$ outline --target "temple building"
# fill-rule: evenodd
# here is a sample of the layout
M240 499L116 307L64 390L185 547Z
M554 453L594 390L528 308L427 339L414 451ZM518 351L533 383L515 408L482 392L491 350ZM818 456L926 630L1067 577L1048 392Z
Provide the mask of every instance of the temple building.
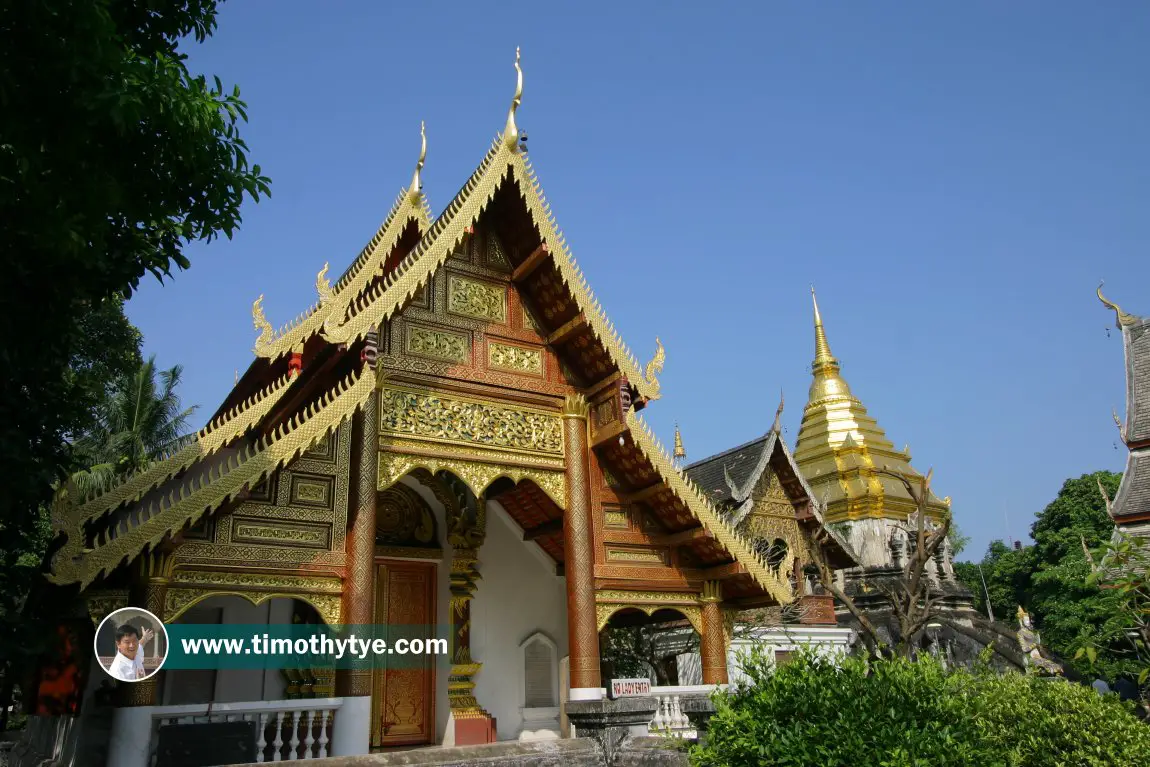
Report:
M1126 373L1126 415L1124 423L1115 412L1114 419L1119 429L1121 439L1127 449L1126 466L1119 488L1112 502L1108 500L1108 510L1115 523L1117 532L1129 536L1150 538L1150 318L1130 315L1104 297L1100 285L1096 294L1104 304L1116 313L1116 327L1120 330L1123 343Z
M798 646L837 647L845 643L842 632L854 629L850 644L861 639L858 622L845 606L823 593L809 559L792 560L796 540L786 532L791 523L770 509L786 510L781 501L797 492L811 499L811 514L819 514L818 527L851 562L846 566L836 565L835 582L869 618L886 644L898 642L898 624L876 581L901 578L914 544L917 505L900 476L916 486L924 478L912 467L909 449L898 450L851 390L831 349L812 287L815 351L811 384L793 457L778 433L781 407L767 435L688 466L685 470L723 511L734 528L746 531L769 562L781 556L795 569L791 579L814 600L825 600L822 610L793 612L779 629L752 632L785 655ZM995 646L999 665L1020 667L1023 662L1008 628L990 623L974 612L972 594L956 579L949 539L926 566L931 591L939 600L942 616L912 640L918 647L953 663L969 663L987 644ZM935 528L950 512L950 500L928 493L925 505L928 528ZM788 648L775 639L787 638Z
M353 263L332 283L325 263L316 278L317 303L277 331L254 301L255 358L193 442L104 494L54 508L50 581L84 602L89 629L118 606L145 607L169 624L425 625L450 638L450 654L415 668L376 670L164 670L140 683L115 685L97 668L81 667L81 697L55 718L57 746L66 736L88 763L135 767L151 764L163 734L222 715L255 723L259 760L364 753L378 749L561 737L570 733L563 705L604 697L599 634L605 627L647 621L683 620L699 636L701 685L724 685L734 624L741 610L782 609L811 595L801 572L811 547L823 547L840 568L853 564L846 543L828 532L822 507L774 429L753 453L757 474L736 472L720 497L664 449L640 415L662 395L663 346L642 366L615 330L576 264L551 214L516 122L524 79L516 57L517 85L504 129L442 214L433 218L421 184L426 138L412 179ZM105 730L91 723L103 700L113 703ZM818 601L820 626L835 623L826 598ZM819 461L814 432L801 451Z

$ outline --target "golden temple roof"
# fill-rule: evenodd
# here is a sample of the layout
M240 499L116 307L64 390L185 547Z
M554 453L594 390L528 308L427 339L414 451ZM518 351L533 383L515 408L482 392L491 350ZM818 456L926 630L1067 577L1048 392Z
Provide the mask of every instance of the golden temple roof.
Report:
M917 509L901 480L881 473L887 471L910 477L922 476L911 467L909 450L898 450L859 399L854 396L842 375L840 362L832 355L814 290L812 286L815 341L815 356L812 365L813 377L796 444L795 459L818 500L825 505L827 522L879 517L902 519ZM934 514L946 514L947 505L932 495L928 508Z

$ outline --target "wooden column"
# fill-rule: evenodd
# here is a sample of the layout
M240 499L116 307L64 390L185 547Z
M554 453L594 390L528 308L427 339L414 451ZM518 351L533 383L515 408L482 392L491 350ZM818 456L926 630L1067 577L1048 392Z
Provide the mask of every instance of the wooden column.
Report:
M147 610L162 622L166 620L165 603L173 562L173 552L165 546L145 553L136 561L129 603ZM146 679L131 683L118 683L117 705L121 707L154 706L160 703L161 678L164 671L158 671ZM157 643L162 641L162 630L158 626L153 629L156 635L148 645L141 645L141 652L145 653L145 659L154 654Z
M352 475L355 485L354 505L349 510L348 530L345 543L346 567L341 606L341 623L345 625L368 625L374 623L374 557L375 551L379 429L379 391L374 391L353 417L353 434L357 456ZM346 697L365 697L371 694L372 672L370 668L338 669L336 675L336 695ZM376 358L376 335L370 332L363 353L364 365L374 366Z
M723 614L720 606L722 599L722 589L720 581L706 581L700 598L702 630L700 645L703 684L728 684L727 651L723 622Z
M596 623L594 576L594 554L592 532L592 513L588 459L588 404L582 395L569 395L563 409L565 454L566 504L564 519L564 562L567 596L571 700L599 699L601 684L598 635Z

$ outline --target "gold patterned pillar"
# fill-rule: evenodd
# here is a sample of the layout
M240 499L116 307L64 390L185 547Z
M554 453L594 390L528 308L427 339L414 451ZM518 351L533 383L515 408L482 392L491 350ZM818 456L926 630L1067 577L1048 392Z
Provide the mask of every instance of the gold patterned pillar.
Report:
M349 509L348 529L345 542L346 560L341 609L341 623L346 626L354 625L363 626L373 624L374 567L379 433L379 395L376 389L353 417L353 436L357 448L352 477L355 484L354 506ZM372 670L368 668L337 669L336 678L336 695L346 697L365 697L371 695ZM369 333L363 354L364 365L374 366L376 357L375 331Z
M174 559L172 551L165 546L142 554L135 562L132 585L129 594L129 604L143 607L158 618L161 622L166 621L165 602ZM158 671L144 680L118 685L117 705L121 707L157 706L160 701L161 678L164 672ZM162 641L160 627L156 627L153 643ZM154 652L155 644L146 647L141 644L141 651L147 656L149 651Z
M593 568L594 558L588 448L588 404L583 396L576 394L567 397L563 410L565 456L566 504L564 519L564 564L567 596L570 678L570 700L595 700L601 698L601 682Z
M706 581L700 598L702 631L700 641L700 650L703 684L728 684L726 636L724 629L724 616L721 606L722 598L722 587L720 581Z

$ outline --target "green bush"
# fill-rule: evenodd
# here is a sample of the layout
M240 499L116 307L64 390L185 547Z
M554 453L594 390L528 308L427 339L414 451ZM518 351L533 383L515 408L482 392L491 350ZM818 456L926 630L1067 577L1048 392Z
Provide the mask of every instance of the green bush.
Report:
M738 767L756 765L850 767L944 767L948 765L991 767L1150 766L1150 727L1139 721L1116 696L1099 696L1093 689L1065 682L1015 674L1000 676L989 670L949 672L933 661L843 659L837 664L805 653L775 671L767 658L755 652L743 662L751 683L718 696L706 743L691 750L691 762L698 767Z

